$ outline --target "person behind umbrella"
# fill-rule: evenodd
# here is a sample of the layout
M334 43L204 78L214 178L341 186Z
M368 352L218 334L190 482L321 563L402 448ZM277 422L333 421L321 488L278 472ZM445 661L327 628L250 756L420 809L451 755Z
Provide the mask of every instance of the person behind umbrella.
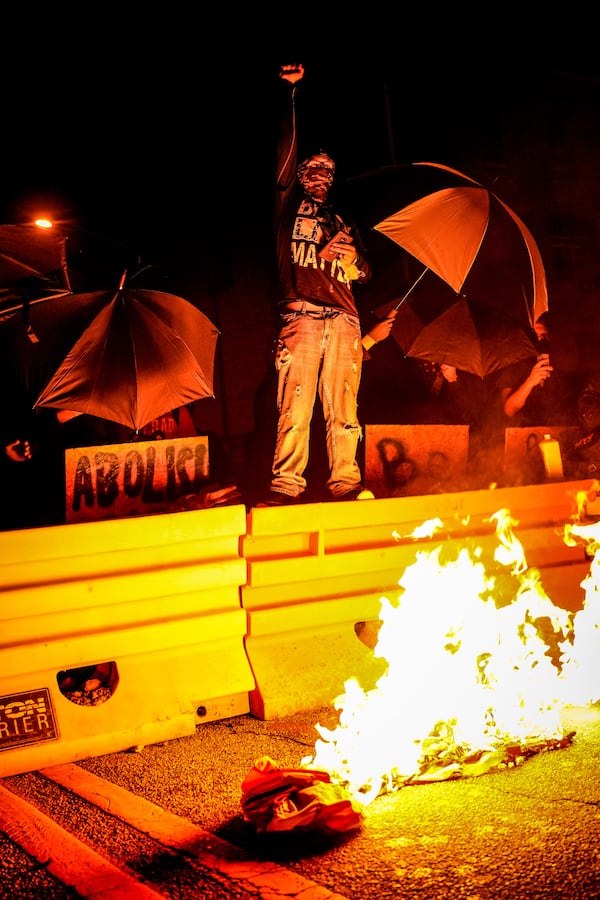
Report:
M4 406L0 424L0 438L3 450L0 454L0 531L27 528L57 524L56 509L60 507L61 498L54 474L54 451L56 432L54 417L46 411L32 410L30 393L20 376L9 368L3 366L3 384L5 388Z
M578 385L576 376L570 374L555 362L555 355L560 362L559 348L553 349L552 358L549 352L551 339L547 313L533 325L537 346L537 356L508 366L499 372L497 384L503 414L514 426L559 425L577 425L575 414Z
M587 372L584 378L578 398L577 405L577 411L579 420L582 428L586 434L596 433L598 438L600 438L600 365L597 364L596 368Z
M304 72L303 65L283 65L279 74L287 98L278 147L275 210L275 229L279 295L278 308L280 323L275 356L278 419L269 493L262 505L281 505L299 501L307 486L305 473L309 460L310 429L317 393L322 403L329 473L326 487L333 500L356 500L363 491L360 468L356 456L362 432L357 416L357 399L362 363L361 327L353 292L353 282L364 283L370 278L370 268L357 228L332 207L328 199L335 172L335 163L323 150L297 164L296 93Z
M192 414L193 405L189 404L165 412L134 432L122 424L74 411L58 410L55 417L60 425L60 444L63 449L106 444L121 444L135 441L170 440L204 434L208 438L209 458L209 481L195 492L179 500L179 508L185 509L209 507L237 501L242 497L232 478L232 467L220 437L215 433L198 429ZM62 465L62 475L64 480L64 465Z
M503 434L498 431L493 413L493 394L495 386L495 375L491 373L483 377L448 364L408 357L408 361L412 363L417 377L409 379L413 389L410 406L405 411L409 416L408 421L419 424L469 426L468 462L464 482L452 489L461 489L467 485L472 489L486 488L497 479L503 452Z
M414 361L422 377L426 392L418 420L430 424L465 424L475 428L479 426L484 416L488 389L488 381L470 372L459 370L454 366L448 364L417 359Z
M591 477L597 480L600 478L600 365L599 361L594 361L590 367L584 370L577 400L577 418L582 436L566 451L566 466L569 472L569 477L575 479Z

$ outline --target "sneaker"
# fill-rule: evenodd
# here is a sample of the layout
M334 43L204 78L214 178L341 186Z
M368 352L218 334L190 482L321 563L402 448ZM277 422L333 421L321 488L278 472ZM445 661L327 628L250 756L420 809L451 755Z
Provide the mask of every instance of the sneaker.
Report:
M361 500L374 499L374 494L369 490L365 489L361 486L360 486L337 497L333 497L333 501L346 501Z
M270 490L265 499L255 504L255 508L261 508L281 506L291 505L299 502L299 497L297 497L281 492Z

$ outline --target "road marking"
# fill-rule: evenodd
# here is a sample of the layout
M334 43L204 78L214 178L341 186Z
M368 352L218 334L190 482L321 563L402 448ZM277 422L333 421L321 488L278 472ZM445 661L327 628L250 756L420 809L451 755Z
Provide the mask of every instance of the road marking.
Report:
M302 900L349 900L345 896L334 892L314 882L271 862L260 861L247 857L243 850L199 827L187 819L168 812L161 807L89 772L73 763L39 769L40 774L150 837L163 846L192 857L200 863L241 886L246 885L264 895L302 897Z
M80 896L87 898L101 897L113 900L164 900L164 895L158 893L106 859L78 840L39 810L18 795L0 785L0 826L10 839L37 860L48 872L65 885L74 888Z

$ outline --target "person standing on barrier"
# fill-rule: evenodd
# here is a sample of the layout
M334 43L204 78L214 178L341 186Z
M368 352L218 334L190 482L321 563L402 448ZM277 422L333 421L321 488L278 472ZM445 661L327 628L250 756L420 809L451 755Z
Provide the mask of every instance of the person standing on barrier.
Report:
M336 165L326 152L317 152L298 165L298 138L296 124L296 93L304 72L303 65L284 65L279 72L287 97L278 146L275 211L275 231L279 293L278 309L280 321L275 357L277 376L277 426L269 494L258 506L286 505L300 501L307 486L305 473L309 460L310 430L317 393L322 405L329 473L326 488L332 500L353 500L365 495L356 455L362 432L357 415L357 398L362 365L361 327L353 293L353 284L369 281L370 268L357 227L334 210L328 199Z

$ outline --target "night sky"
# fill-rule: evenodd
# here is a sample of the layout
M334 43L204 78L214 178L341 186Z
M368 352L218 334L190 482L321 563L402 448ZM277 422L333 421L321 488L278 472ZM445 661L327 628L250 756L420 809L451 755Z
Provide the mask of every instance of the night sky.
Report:
M194 234L213 243L220 233L224 239L270 211L273 155L273 106L280 62L302 61L307 71L302 86L301 155L324 148L337 160L339 180L397 162L434 161L458 167L469 158L498 159L503 131L531 135L531 125L552 108L558 121L589 109L589 130L582 140L600 144L598 118L599 83L596 57L581 51L558 57L548 48L533 55L526 47L513 52L499 42L478 42L476 52L452 41L435 43L414 24L410 33L403 27L395 49L374 56L374 43L364 40L369 52L345 51L340 37L330 42L339 49L304 53L303 41L286 41L286 53L228 46L220 30L202 34L174 15L116 24L107 19L91 24L59 52L40 36L40 49L52 58L49 72L12 76L15 87L4 100L4 188L0 202L0 218L5 222L26 221L43 208L64 221L72 233L82 228L153 251ZM556 135L540 134L540 141L560 140L558 125ZM384 24L378 37L391 43Z

